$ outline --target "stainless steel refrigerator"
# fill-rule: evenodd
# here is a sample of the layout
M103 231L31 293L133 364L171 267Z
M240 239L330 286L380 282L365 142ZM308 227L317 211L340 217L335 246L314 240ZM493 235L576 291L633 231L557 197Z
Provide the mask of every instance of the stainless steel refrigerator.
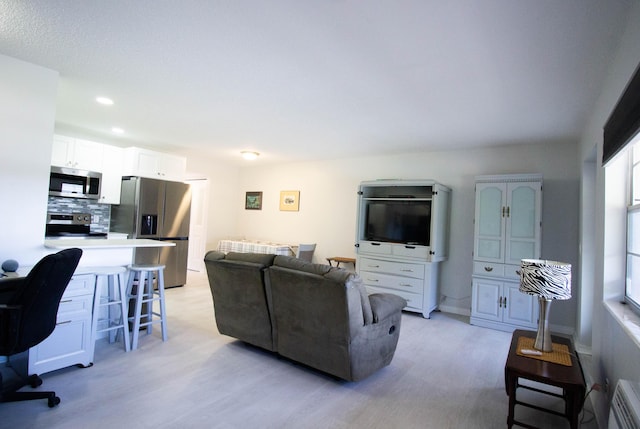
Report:
M135 248L133 264L161 264L165 265L164 275L165 287L183 286L186 282L188 251L188 240L191 200L191 192L190 185L184 183L131 176L127 176L122 179L120 205L113 205L111 209L111 223L110 230L114 232L127 233L129 238L146 238L173 242L176 246L153 248Z

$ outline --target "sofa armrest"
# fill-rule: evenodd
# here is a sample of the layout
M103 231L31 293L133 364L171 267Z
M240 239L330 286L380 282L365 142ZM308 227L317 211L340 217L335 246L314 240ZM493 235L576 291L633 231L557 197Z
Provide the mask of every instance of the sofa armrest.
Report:
M205 255L204 260L207 261L213 261L220 260L225 258L225 253L214 250L209 250Z
M388 293L377 293L369 295L369 298L373 315L373 322L376 323L383 320L396 313L402 310L407 304L406 300L396 295Z

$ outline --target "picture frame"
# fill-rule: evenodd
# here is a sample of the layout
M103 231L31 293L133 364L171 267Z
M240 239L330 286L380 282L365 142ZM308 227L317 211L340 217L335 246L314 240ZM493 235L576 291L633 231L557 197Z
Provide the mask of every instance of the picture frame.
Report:
M280 211L299 211L300 191L296 190L290 190L286 191L280 191Z
M260 191L252 191L250 192L246 192L245 199L245 210L262 210L262 199L263 193Z

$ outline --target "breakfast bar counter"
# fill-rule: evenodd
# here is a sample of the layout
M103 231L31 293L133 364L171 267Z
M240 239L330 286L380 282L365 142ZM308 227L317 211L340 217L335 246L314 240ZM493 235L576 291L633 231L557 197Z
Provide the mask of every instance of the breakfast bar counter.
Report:
M57 314L58 322L54 330L47 339L30 349L28 355L28 373L44 373L75 365L87 367L94 363L94 344L96 339L109 336L112 328L112 308L106 306L114 302L121 304L120 311L113 314L126 314L127 310L124 304L113 299L127 294L123 288L126 283L127 270L123 267L131 266L135 248L160 248L174 246L176 243L150 239L127 239L124 234L103 238L79 238L45 239L43 251L48 254L71 248L79 248L83 251L79 264L67 286ZM19 271L19 275L27 275L31 268L24 264ZM112 290L114 286L119 288L119 293L115 294ZM125 317L123 327L127 323Z
M61 250L69 248L94 249L109 249L126 248L149 247L166 247L175 246L175 243L166 241L162 241L150 239L46 239L44 245L48 248Z
M134 249L139 248L155 248L176 246L174 242L149 239L106 238L108 239L46 239L44 242L45 249L57 251L70 248L79 248L83 250L83 254L78 267L93 266L126 266L132 263Z

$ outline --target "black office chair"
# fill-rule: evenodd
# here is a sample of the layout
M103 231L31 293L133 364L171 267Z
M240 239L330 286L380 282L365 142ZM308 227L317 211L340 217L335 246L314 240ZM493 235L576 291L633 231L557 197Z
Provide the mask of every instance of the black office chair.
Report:
M42 384L42 380L36 374L27 376L11 366L11 356L24 352L46 339L55 329L59 302L77 266L82 254L82 249L71 248L44 257L35 265L26 277L0 280L0 356L8 356L8 366L17 374L18 382L3 382L0 372L0 402L7 402L37 399L48 399L48 407L53 407L61 402L54 392L16 392L27 384L36 387Z

